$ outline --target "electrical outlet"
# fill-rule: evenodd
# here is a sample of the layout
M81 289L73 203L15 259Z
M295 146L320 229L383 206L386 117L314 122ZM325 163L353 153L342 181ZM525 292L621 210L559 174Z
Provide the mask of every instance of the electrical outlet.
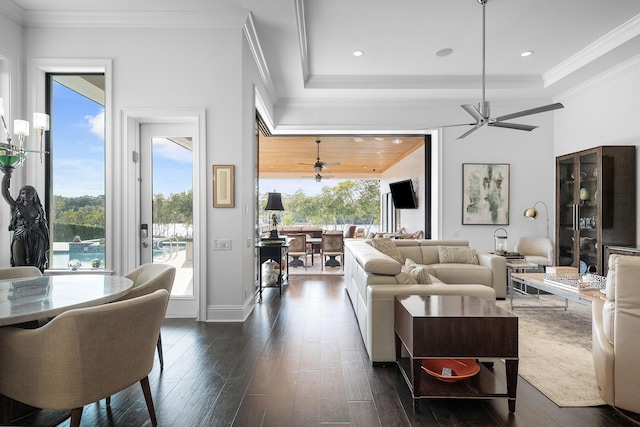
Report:
M216 250L231 250L231 240L229 239L214 239L213 244L213 249Z

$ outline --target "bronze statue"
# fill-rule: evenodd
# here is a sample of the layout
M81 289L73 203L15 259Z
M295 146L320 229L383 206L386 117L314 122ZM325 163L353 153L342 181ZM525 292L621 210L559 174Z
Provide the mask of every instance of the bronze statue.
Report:
M42 271L48 266L48 253L50 246L48 225L45 212L35 188L29 185L23 186L20 190L19 197L15 201L11 196L9 190L10 186L11 174L5 172L2 182L2 195L11 208L12 214L9 230L13 232L11 243L11 266L35 266Z

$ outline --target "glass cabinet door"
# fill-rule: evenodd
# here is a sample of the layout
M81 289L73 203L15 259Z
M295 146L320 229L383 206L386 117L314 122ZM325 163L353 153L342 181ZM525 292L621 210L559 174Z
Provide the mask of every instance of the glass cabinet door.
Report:
M576 249L575 236L576 206L575 202L576 186L575 173L578 169L575 156L567 156L558 158L557 163L557 216L556 221L557 239L557 265L564 266L572 266L577 267L575 260Z
M599 157L596 151L583 153L579 158L579 174L580 172L577 205L577 220L578 240L580 259L583 263L582 268L586 265L589 270L595 272L600 258L600 248L598 245L599 228L598 201L598 174L599 166L598 161Z

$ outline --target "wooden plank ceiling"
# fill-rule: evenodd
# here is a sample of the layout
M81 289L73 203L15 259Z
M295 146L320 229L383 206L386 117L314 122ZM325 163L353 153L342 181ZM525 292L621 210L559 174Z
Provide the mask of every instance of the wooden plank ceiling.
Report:
M382 135L368 136L335 136L331 135L311 136L263 136L260 132L259 143L259 169L260 177L267 178L277 177L286 178L312 178L317 174L313 167L319 157L321 162L328 163L327 167L320 172L323 178L340 178L373 177L380 174L417 149L424 145L424 136L386 136ZM322 141L318 145L317 140Z

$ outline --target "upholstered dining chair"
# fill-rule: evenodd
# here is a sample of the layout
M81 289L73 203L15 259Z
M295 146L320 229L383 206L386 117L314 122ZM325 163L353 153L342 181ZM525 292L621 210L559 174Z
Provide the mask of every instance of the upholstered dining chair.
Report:
M297 259L302 258L304 269L307 270L307 256L312 253L310 251L306 241L307 235L305 234L296 234L288 236L294 239L289 244L288 252L288 256ZM292 265L290 261L290 266Z
M0 280L19 278L39 277L43 276L41 272L38 267L32 266L15 266L17 267L0 268Z
M23 329L12 327L0 328L0 392L2 396L3 418L10 418L9 398L38 408L59 410L71 409L71 427L79 426L84 406L100 400L129 387L137 382L141 384L152 425L157 425L148 376L153 367L155 347L169 297L167 290L159 290L153 293L129 300L85 308L70 310L54 318L45 326L35 329Z
M131 291L119 300L125 300L134 298L154 292L159 289L165 289L170 295L172 289L176 272L176 268L167 264L155 263L147 263L140 266L123 276L132 280L133 284ZM162 347L161 334L158 334L157 347L161 370L164 366Z
M341 266L344 270L344 237L343 233L339 232L331 233L333 232L326 232L322 234L321 253L321 260L322 270L324 270L326 257L334 258L340 255L341 259Z

